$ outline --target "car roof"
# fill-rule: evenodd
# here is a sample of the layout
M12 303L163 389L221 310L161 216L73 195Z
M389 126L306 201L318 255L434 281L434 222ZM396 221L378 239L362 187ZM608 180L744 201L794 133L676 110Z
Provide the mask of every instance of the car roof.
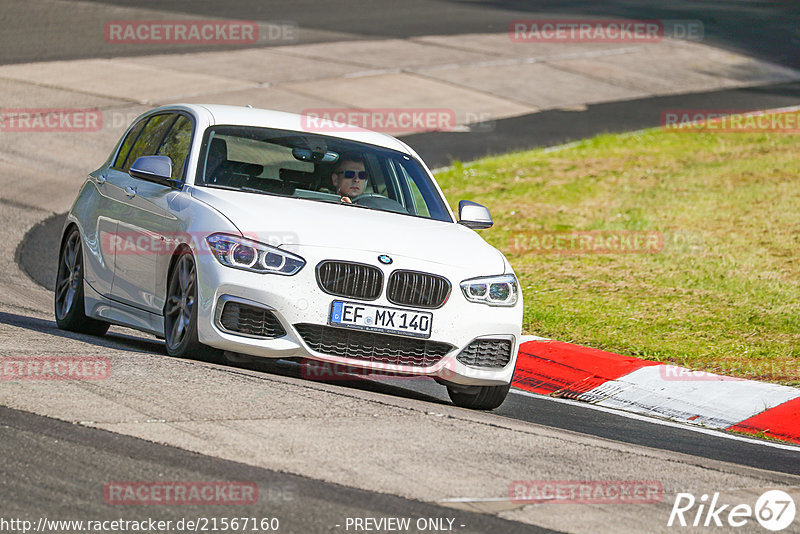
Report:
M209 125L236 125L271 128L323 135L370 144L402 152L418 157L410 147L398 139L386 134L353 127L349 125L331 121L321 122L312 117L293 113L240 106L209 104L176 104L160 107L152 112L179 109L190 111L199 116L204 115Z

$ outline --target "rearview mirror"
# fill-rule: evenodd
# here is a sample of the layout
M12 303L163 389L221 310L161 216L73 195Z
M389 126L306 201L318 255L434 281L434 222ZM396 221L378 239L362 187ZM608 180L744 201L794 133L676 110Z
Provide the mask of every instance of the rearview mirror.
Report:
M132 177L149 181L175 188L178 188L180 182L171 178L172 168L172 164L170 158L166 156L142 156L137 158L129 170L129 173Z
M459 219L458 223L472 229L484 229L489 228L493 225L493 221L490 212L485 206L468 200L461 200L458 205L459 211Z
M304 162L320 161L328 163L337 161L339 156L338 154L332 151L326 151L324 154L320 152L314 152L310 149L300 148L293 148L292 153L294 158Z

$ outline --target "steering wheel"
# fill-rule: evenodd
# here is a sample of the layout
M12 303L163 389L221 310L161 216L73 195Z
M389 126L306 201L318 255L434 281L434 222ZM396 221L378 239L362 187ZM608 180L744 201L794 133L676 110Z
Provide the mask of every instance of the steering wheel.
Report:
M408 214L408 212L404 206L398 202L383 195L372 193L366 193L354 198L352 203L368 207L392 212Z

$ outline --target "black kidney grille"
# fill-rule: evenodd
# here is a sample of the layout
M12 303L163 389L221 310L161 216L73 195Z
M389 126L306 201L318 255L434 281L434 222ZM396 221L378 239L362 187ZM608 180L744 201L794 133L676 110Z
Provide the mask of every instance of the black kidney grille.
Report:
M391 274L387 288L387 299L394 304L427 308L437 308L443 305L449 296L451 286L448 280L443 277L422 272L399 270Z
M510 362L511 356L511 341L502 339L480 339L472 341L457 357L457 361L469 366L495 368L501 368L506 366Z
M352 359L396 365L420 367L429 367L440 361L454 346L446 343L424 340L311 324L295 324L294 326L306 344L314 351L329 355Z
M317 265L316 272L318 284L327 293L338 296L369 300L377 299L380 295L383 284L383 274L381 270L373 266L355 263L326 260Z
M287 335L285 330L275 315L269 310L233 301L227 301L224 305L220 319L220 323L226 330L263 338L275 338Z

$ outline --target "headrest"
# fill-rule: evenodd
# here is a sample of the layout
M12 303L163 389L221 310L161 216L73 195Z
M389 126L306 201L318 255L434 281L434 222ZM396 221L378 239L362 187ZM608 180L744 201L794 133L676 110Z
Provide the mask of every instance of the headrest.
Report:
M205 169L206 179L209 179L216 171L221 163L227 160L227 145L224 139L214 137L211 141Z
M227 160L227 145L225 140L221 138L214 137L211 142L209 152L209 157L219 157L220 160Z

